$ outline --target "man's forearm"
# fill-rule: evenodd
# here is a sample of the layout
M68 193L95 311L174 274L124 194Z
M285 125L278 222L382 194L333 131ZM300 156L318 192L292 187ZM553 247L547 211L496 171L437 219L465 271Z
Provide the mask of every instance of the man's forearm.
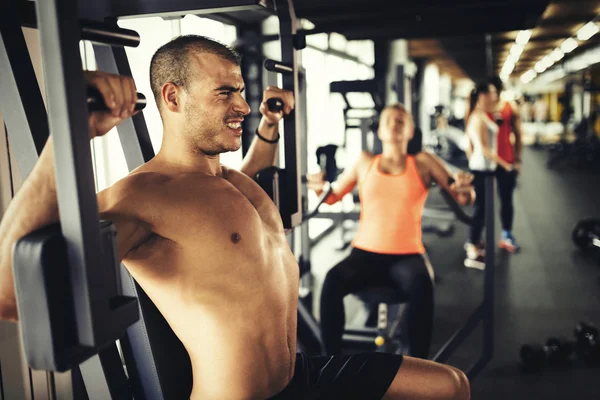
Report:
M278 143L270 143L257 137L255 137L243 161L241 172L242 172L253 178L258 172L275 164L275 158L277 154ZM268 140L276 140L278 136L278 125L269 125L263 120L261 120L258 130L259 134L264 138Z
M16 241L39 228L58 221L58 210L54 169L52 143L49 139L35 167L9 205L0 224L0 319L17 320L16 302L12 268L12 248Z

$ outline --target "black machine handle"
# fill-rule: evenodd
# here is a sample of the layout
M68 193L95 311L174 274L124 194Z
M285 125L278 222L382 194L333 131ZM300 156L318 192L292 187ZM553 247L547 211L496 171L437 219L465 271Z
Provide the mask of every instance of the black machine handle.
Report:
M271 59L266 59L264 62L264 66L268 71L275 72L283 74L290 74L294 71L292 66L282 62L273 60Z
M107 111L109 110L104 101L102 94L95 87L89 86L87 88L86 99L89 111ZM141 93L137 93L138 98L137 99L135 107L135 111L143 110L146 106L147 102L145 95Z
M281 112L283 109L284 104L282 99L280 98L270 98L266 101L269 111L274 112Z
M140 35L135 31L122 28L115 24L111 24L92 20L83 19L80 20L81 30L81 36L83 40L88 40L95 43L112 46L137 47L140 42Z
M445 201L456 216L458 220L459 220L467 225L471 226L474 222L473 216L466 214L460 205L450 193L445 189L441 189L440 192ZM450 177L448 180L448 184L449 186L455 182L454 178Z

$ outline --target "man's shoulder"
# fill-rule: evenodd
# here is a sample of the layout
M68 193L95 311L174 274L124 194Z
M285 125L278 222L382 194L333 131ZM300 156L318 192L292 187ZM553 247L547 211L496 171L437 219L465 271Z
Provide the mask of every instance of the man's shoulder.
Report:
M114 209L119 205L134 204L141 201L160 185L172 179L173 178L154 172L133 172L115 183L111 186L98 193L98 200L100 211Z

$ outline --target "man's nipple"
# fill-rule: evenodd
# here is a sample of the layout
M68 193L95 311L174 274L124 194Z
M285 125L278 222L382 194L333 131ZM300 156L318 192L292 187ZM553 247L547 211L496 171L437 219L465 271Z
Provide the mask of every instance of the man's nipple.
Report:
M241 241L241 237L239 233L235 233L231 234L231 241L235 244L239 243Z

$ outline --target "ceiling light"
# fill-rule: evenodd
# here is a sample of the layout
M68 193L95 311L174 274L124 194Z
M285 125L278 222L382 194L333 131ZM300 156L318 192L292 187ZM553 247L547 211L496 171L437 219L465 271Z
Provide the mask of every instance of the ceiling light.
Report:
M511 53L507 57L504 64L516 64L517 60L518 62L518 57Z
M595 21L591 21L578 30L577 36L578 40L583 41L590 39L593 36L600 31Z
M546 69L550 67L554 64L554 61L547 55L541 60L542 64L546 67Z
M532 80L537 76L537 73L533 70L529 70L520 77L522 78L520 78L523 83L528 83Z
M510 50L510 54L515 56L518 58L521 54L524 48L524 45L516 44L516 43L512 45Z
M541 60L535 64L534 68L537 73L541 73L545 71L547 69L546 67Z
M514 69L514 66L512 65L505 65L501 70L500 72L503 74L507 75L511 74Z
M556 62L560 60L564 57L564 53L563 52L560 48L556 48L551 54L550 52L550 58L551 56L552 60Z
M565 54L570 52L577 48L578 44L576 40L572 38L568 38L561 44L560 48Z
M528 43L529 40L531 36L531 30L523 30L518 33L518 34L515 41L516 41L516 43L523 46Z
M302 19L300 20L302 29L307 30L311 30L315 29L315 25L309 20L307 19Z

